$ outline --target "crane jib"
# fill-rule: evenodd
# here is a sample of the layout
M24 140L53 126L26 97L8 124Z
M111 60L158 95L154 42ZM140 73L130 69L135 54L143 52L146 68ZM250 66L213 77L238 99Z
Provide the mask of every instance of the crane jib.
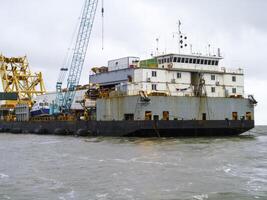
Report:
M79 27L75 44L74 50L72 53L70 65L62 70L61 68L59 79L56 86L57 92L55 103L53 107L53 114L59 110L63 110L64 112L69 111L73 102L74 97L76 88L79 84L80 79L82 71L87 50L92 30L98 3L98 0L85 0ZM62 84L67 71L68 71L67 85L66 92L62 93Z

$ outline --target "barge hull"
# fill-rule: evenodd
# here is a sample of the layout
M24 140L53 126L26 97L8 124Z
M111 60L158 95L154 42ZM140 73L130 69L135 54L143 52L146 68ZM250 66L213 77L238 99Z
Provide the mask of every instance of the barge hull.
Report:
M206 121L188 120L184 120L178 121L175 120L171 121L72 121L74 122L61 121L28 122L0 122L0 132L21 133L49 134L62 135L75 135L98 136L123 137L196 137L225 136L230 136L239 135L250 130L250 129L254 128L254 121L248 120L239 120L235 121L227 120L210 120Z

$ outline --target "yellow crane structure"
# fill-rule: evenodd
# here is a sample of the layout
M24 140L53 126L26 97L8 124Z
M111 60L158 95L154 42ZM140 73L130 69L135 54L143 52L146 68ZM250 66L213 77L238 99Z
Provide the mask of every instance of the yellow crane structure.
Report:
M35 73L31 72L28 61L26 56L22 57L13 57L9 58L2 55L0 55L0 74L3 88L3 92L8 93L18 93L18 100L6 100L4 104L1 105L2 108L15 108L17 104L28 104L30 108L33 104L33 98L37 95L41 95L46 93L43 77L41 72Z

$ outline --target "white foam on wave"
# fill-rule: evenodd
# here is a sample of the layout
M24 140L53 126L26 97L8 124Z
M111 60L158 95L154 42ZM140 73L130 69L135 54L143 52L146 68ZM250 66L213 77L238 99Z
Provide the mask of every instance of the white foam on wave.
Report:
M159 166L179 166L177 163L173 162L174 163L170 162L164 162L150 161L140 160L137 158L135 158L130 160L132 161L130 162L134 162L144 164L161 165Z
M124 191L128 191L129 192L134 190L131 188L124 188Z
M108 195L108 193L103 193L105 194L96 194L96 197L99 198L106 198Z
M50 144L54 144L61 143L61 141L47 141L43 142L38 143L42 145Z
M129 160L119 159L114 159L114 161L122 163L126 163L131 162Z
M3 199L8 200L12 198L6 195L3 195Z
M59 199L60 200L75 199L75 191L71 189L71 191L67 193L63 194L63 193L60 194L64 196L60 196L58 197Z
M72 199L76 198L75 197L75 191L73 190L70 192L66 194Z
M232 170L229 168L223 169L224 171L224 172L228 173Z
M227 174L232 176L236 176L237 175L236 172L235 167L229 164L228 165L216 168L216 171L222 171Z
M251 178L252 179L248 181L247 184L247 191L252 191L256 192L260 190L262 190L262 186L261 186L263 183L257 179Z
M178 191L179 189L178 185L177 187L173 188L167 188L162 190L162 191L167 193L174 192Z
M165 192L171 192L173 190L171 189L165 189L161 191Z
M118 174L117 173L113 173L112 176L118 176Z
M89 157L83 156L82 156L77 157L81 160L89 160Z
M135 157L137 158L133 158L129 160L121 159L114 159L114 161L122 163L137 163L154 165L167 166L167 165L170 166L178 166L180 165L174 162L173 163L171 162L160 162L147 160L143 160L143 157Z
M199 195L193 196L194 199L199 200L203 200L208 199L208 195L206 194L203 194Z
M1 173L0 172L0 177L1 179L8 178L9 178L9 176L5 174Z

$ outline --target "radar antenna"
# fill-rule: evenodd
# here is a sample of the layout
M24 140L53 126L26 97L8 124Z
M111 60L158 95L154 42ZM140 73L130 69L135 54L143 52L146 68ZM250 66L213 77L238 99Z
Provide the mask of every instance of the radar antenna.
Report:
M178 38L178 53L180 54L182 49L186 48L188 46L187 41L187 37L186 35L182 33L181 28L182 23L181 22L179 19L177 24L178 26L178 32L174 33L173 37L175 37L176 34Z

